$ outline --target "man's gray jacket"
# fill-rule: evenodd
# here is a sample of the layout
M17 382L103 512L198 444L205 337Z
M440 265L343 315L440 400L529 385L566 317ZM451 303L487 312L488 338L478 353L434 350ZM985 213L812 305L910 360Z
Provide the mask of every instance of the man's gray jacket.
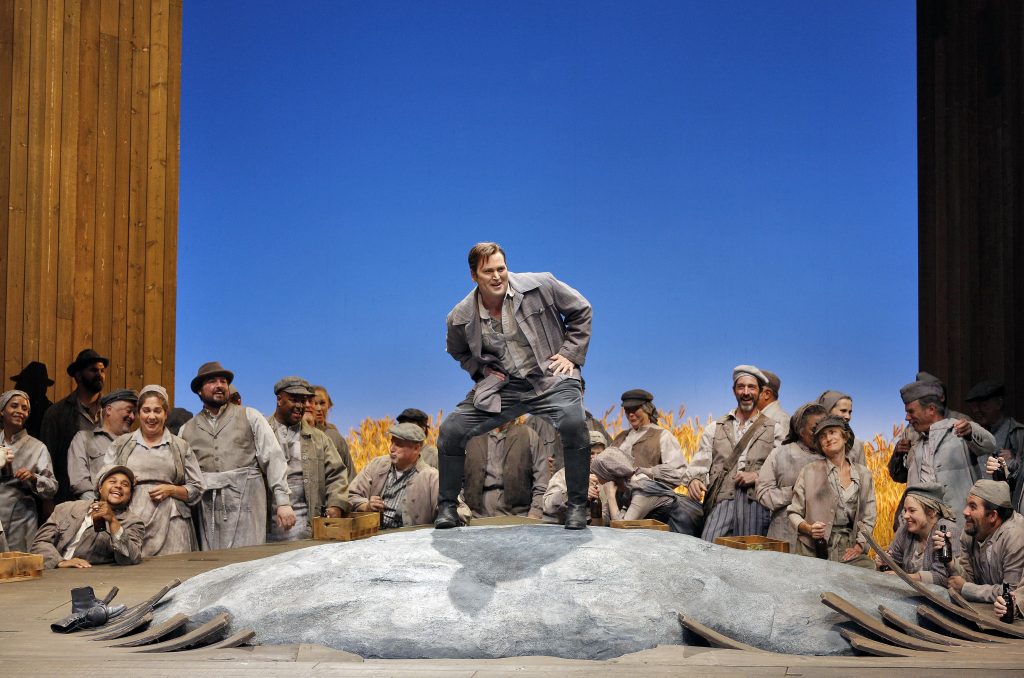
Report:
M509 287L516 292L513 310L516 321L526 337L544 374L530 380L537 392L543 392L557 384L561 379L546 373L548 358L557 353L571 361L578 367L584 364L591 335L592 311L590 304L579 292L558 280L551 273L508 273ZM476 287L448 314L446 349L477 382L485 377L483 368L489 365L501 370L500 358L482 352L482 339ZM574 377L580 375L574 370Z

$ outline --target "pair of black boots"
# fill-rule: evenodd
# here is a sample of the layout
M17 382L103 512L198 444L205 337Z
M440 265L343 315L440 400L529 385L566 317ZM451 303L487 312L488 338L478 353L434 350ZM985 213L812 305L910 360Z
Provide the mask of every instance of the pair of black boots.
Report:
M587 501L587 492L590 470L590 447L572 452L567 450L565 456L565 471L569 502L566 512L565 529L580 530L587 528L589 513ZM463 483L465 456L440 455L438 460L440 477L438 512L434 525L436 529L447 529L457 527L463 524L457 512L457 499Z
M72 614L58 622L51 624L51 631L58 633L70 633L78 630L102 626L109 620L125 612L126 606L122 605L111 606L110 603L116 595L119 590L114 586L104 599L97 599L91 586L71 589Z

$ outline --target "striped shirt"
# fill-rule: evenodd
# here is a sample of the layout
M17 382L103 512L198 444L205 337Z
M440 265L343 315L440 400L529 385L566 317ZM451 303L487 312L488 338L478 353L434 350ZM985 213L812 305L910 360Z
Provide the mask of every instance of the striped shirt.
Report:
M381 493L381 499L386 506L382 511L382 529L398 528L403 526L402 510L405 492L409 482L417 473L416 466L412 467L401 473L392 465Z

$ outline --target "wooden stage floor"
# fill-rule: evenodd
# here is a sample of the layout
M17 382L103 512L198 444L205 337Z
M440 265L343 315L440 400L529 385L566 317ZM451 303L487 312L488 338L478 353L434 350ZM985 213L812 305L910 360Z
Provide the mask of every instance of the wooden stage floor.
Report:
M733 675L782 676L890 676L894 674L930 676L1024 676L1024 663L996 648L964 658L936 652L933 658L809 657L678 646L665 646L607 661L584 661L542 657L521 657L498 660L364 660L360 657L315 645L262 646L227 650L201 650L162 654L139 654L126 649L113 649L75 635L65 636L52 633L48 624L69 614L69 589L90 584L101 597L115 584L121 590L114 602L132 605L150 596L175 577L183 581L196 574L225 565L264 557L323 542L305 541L215 552L201 552L156 558L133 567L104 566L81 570L49 570L38 580L0 584L0 665L4 676L74 676L97 675L194 677L198 676L294 676L298 675L409 676L557 676L561 678L590 676Z

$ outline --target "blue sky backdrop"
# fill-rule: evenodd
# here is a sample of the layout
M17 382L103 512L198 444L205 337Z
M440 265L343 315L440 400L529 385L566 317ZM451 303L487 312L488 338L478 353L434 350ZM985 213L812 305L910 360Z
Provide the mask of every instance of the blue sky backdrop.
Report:
M854 430L865 438L903 419L898 390L917 370L917 246L915 4L909 0L876 2L563 1L559 2L272 2L223 0L184 7L177 364L178 404L195 411L200 405L187 386L200 363L216 359L233 371L246 403L268 412L273 406L272 384L291 373L328 386L336 404L331 420L343 428L411 406L450 411L472 383L444 350L444 315L472 288L465 253L478 240L502 242L513 271L550 271L582 292L594 306L594 332L586 366L588 406L599 415L629 388L648 388L663 409L685 404L689 415L721 415L731 408L730 371L736 363L755 363L782 376L782 401L788 412L830 387L855 396Z

